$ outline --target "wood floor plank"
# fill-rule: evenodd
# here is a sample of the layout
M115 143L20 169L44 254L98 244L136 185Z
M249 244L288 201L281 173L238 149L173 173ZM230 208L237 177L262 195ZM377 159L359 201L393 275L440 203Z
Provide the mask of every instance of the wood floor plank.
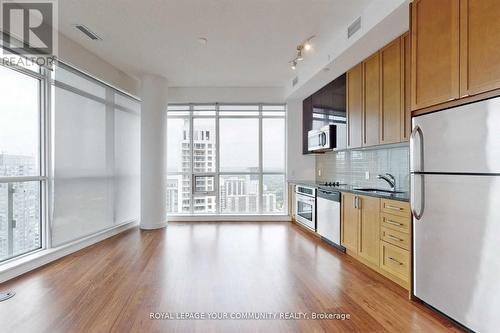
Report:
M171 223L166 230L144 231L133 229L68 256L34 271L0 285L0 290L15 290L17 294L10 300L0 303L0 321L5 332L266 332L457 332L462 331L446 319L419 303L408 300L405 290L361 264L344 255L290 223L197 222L193 223ZM155 320L149 317L151 312L252 313L256 312L283 313L345 313L351 315L349 320Z

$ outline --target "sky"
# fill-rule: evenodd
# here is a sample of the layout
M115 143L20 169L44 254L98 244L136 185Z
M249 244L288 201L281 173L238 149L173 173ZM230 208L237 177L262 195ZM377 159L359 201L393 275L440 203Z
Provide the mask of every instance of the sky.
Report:
M39 148L39 123L38 80L4 67L0 65L0 153L17 155L36 156Z
M246 172L253 168L258 167L258 150L259 144L258 123L258 119L244 118L221 118L219 127L220 131L220 170L223 172ZM272 119L263 119L263 155L264 171L284 172L285 140L285 123L284 119ZM183 119L177 119L171 118L168 120L167 137L167 162L170 172L177 172L180 161L180 142L183 137L183 132L188 126ZM215 119L207 119L195 118L194 123L195 130L208 130L215 133ZM215 145L215 136L211 136L211 140Z

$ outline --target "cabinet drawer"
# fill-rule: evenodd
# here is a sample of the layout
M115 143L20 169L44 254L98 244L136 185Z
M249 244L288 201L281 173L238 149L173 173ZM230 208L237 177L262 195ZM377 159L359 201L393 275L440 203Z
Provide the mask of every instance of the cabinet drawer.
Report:
M381 202L381 211L385 213L392 214L404 217L410 217L410 207L408 203L406 202L396 201L392 200L382 199Z
M408 217L404 217L386 213L382 213L381 216L381 225L390 229L406 233L410 233L410 223L411 219Z
M409 251L400 248L381 240L380 245L380 268L385 271L393 275L406 282L410 281L409 280L410 268L410 258Z
M410 246L410 235L408 234L393 230L385 227L381 227L381 240L385 241L392 244L407 250L409 250Z

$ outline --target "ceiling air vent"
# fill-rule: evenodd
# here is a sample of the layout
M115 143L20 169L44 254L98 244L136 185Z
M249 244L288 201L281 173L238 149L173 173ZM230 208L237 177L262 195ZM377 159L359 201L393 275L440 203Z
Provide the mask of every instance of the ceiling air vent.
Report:
M292 81L292 87L296 86L299 80L298 76L297 78L296 76Z
M97 35L97 34L93 32L87 27L83 25L75 25L76 30L77 29L88 37L92 40L102 40L102 38Z
M360 30L361 26L361 17L358 17L353 23L348 26L347 33L348 38L349 38L355 34L356 32Z

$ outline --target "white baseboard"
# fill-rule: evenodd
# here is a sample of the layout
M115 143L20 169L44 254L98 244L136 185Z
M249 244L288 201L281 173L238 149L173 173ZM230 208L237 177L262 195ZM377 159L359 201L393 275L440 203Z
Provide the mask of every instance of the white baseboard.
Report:
M4 264L0 264L0 283L7 281L63 257L106 239L118 234L124 231L135 227L138 225L137 221L132 221L97 233L72 242L56 248L44 249L28 255L18 258L16 258Z
M167 220L170 222L217 222L221 221L232 222L291 222L291 217L287 215L220 215L216 216L212 215L187 215L185 216L179 215L175 216L168 216Z

